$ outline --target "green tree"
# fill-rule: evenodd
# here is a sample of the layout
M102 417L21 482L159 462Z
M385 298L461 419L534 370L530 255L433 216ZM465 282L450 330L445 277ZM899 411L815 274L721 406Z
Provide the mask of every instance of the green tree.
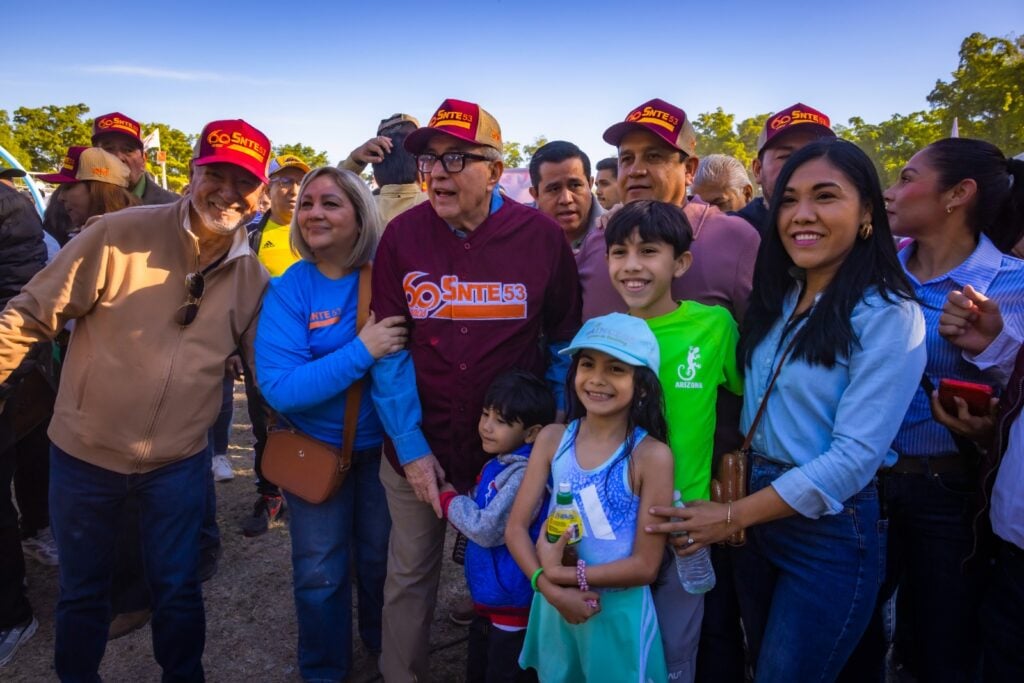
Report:
M522 167L524 161L522 144L514 141L505 141L503 145L503 159L505 168L517 168Z
M525 156L524 163L528 165L533 156L539 148L545 145L549 142L546 136L541 135L534 138L532 143L523 145L523 152Z
M15 141L27 157L29 167L35 171L54 171L60 166L68 147L75 145L90 145L91 127L85 116L89 111L89 107L82 103L64 106L52 105L36 108L21 107L15 110L13 118Z
M11 122L7 111L0 109L0 147L3 147L8 153L16 158L23 165L27 164L29 160L23 149L20 146L16 138L15 130Z
M896 181L900 170L915 152L936 140L948 135L948 129L943 129L940 112L934 110L914 112L907 115L895 114L889 119L877 124L869 124L859 117L850 118L848 126L833 125L837 135L855 143L865 151L875 164L884 188Z
M505 168L519 168L527 166L534 153L541 147L549 142L545 135L541 135L534 138L533 143L521 143L514 141L505 141L503 144L503 159Z
M752 117L736 123L734 114L724 112L720 106L715 111L702 113L692 122L697 135L697 156L702 157L712 154L725 154L737 158L746 168L750 168L750 163L756 155L756 139L769 114Z
M958 118L960 136L986 139L1001 148L1008 156L1024 151L1024 37L989 37L980 33L973 33L961 42L958 66L949 82L939 80L927 98L947 136L954 118Z
M312 147L298 143L273 146L273 152L274 156L278 156L286 154L292 154L301 158L312 168L316 168L330 164L329 158L326 152L322 151L317 151Z
M756 144L768 118L770 117L771 113L765 113L742 120L737 126L738 136L743 146L748 159L741 159L745 164L748 169L750 167L750 163L757 155Z
M188 136L183 132L164 123L155 122L142 124L142 133L147 136L155 130L160 130L160 149L166 153L167 184L169 189L179 193L188 181L189 163L193 156L193 150L196 140L196 136ZM157 159L157 149L151 149L146 152L148 167L159 182L161 171Z

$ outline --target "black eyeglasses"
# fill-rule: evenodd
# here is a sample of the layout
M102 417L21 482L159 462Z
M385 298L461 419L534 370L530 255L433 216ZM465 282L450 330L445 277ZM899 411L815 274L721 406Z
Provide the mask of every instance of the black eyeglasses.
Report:
M417 167L420 173L427 174L431 173L437 161L441 162L443 168L446 173L457 173L463 171L467 159L481 161L491 161L488 157L476 154L460 152L449 152L439 155L428 153L416 155Z
M176 323L183 327L190 325L196 318L205 288L205 279L202 273L197 271L189 273L185 276L186 294L186 301L177 309L174 319Z

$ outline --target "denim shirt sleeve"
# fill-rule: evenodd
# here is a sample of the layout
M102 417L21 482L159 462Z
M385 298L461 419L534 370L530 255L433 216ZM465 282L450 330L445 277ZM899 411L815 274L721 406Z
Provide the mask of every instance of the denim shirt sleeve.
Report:
M563 349L568 348L570 341L548 343L549 362L545 375L545 379L555 399L556 409L564 411L568 409L565 394L565 382L572 360L571 356L560 354Z
M371 368L370 392L384 429L393 443L400 464L404 465L430 454L431 449L422 432L422 408L417 389L416 378L411 355L406 349L380 358Z
M918 385L926 364L925 331L923 316L915 302L887 304L876 297L871 304L861 303L853 314L854 331L859 340L849 358L849 382L843 391L836 410L829 448L825 452L782 475L772 485L783 500L803 516L816 519L824 515L841 513L843 502L866 486L875 475L890 447Z

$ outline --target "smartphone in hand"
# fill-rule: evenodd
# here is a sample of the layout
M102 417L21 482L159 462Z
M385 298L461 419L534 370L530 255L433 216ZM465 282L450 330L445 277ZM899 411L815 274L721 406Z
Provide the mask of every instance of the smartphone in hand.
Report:
M980 417L988 415L990 411L989 406L993 393L992 387L984 384L948 379L942 379L939 384L938 393L940 403L947 412L955 416L958 412L954 397L961 397L967 405L970 414Z

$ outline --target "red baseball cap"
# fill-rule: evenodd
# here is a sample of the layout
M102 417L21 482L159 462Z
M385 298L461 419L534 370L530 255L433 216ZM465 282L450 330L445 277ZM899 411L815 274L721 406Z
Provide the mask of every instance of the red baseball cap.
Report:
M195 167L215 163L227 163L235 165L253 174L263 183L268 183L268 166L270 159L271 147L269 139L260 131L241 119L212 121L205 126L200 136L193 161Z
M46 182L53 183L73 183L78 181L77 174L80 158L84 150L89 148L86 146L73 146L68 148L67 152L62 162L60 170L56 173L38 175L37 178Z
M801 103L797 103L770 116L767 120L764 128L759 135L756 145L758 155L770 143L777 140L779 136L797 128L801 130L811 130L817 132L821 137L834 139L836 135L830 126L830 118L818 110Z
M696 156L696 134L684 110L662 100L656 98L642 104L631 111L624 121L613 125L604 132L603 139L608 143L616 147L627 134L635 130L644 130L656 135L672 147L690 156Z
M95 146L98 136L109 133L117 133L130 137L142 147L144 145L140 125L137 121L119 112L114 112L96 117L93 123L92 142Z
M434 136L442 133L477 145L488 146L502 152L502 142L500 126L494 117L477 104L454 99L446 99L430 118L427 126L419 128L408 135L404 142L405 149L412 154L419 154Z

